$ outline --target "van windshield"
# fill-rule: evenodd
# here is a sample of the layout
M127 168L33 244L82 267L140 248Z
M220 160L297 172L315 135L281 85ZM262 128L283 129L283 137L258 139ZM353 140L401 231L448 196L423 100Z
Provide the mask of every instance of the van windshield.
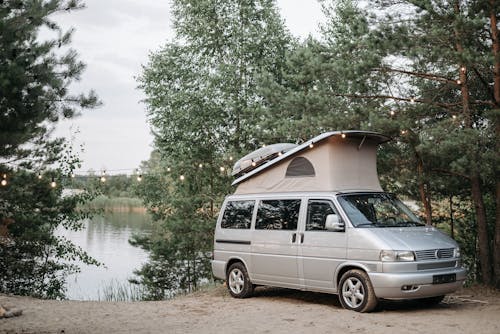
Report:
M363 194L349 194L338 196L339 202L352 223L356 227L400 227L423 226L414 213L400 201L390 194L384 193L367 193Z

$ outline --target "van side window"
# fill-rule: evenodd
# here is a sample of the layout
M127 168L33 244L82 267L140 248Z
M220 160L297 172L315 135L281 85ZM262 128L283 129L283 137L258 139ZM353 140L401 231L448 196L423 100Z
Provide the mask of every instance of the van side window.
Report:
M291 200L266 200L260 201L257 212L256 229L279 230L296 230L298 221L301 199L293 199Z
M309 200L308 203L307 217L306 226L306 231L327 231L325 227L326 216L330 214L336 214L338 213L334 210L334 206L332 202L328 200Z
M227 203L225 209L221 222L221 228L238 229L250 229L252 217L255 201L251 200L252 201L232 201Z

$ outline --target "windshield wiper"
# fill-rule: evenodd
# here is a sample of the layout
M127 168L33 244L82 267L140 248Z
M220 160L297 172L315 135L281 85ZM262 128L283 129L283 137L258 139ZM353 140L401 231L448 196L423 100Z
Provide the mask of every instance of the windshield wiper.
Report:
M381 225L377 223L373 223L369 222L371 223L365 223L357 224L356 227L381 227Z

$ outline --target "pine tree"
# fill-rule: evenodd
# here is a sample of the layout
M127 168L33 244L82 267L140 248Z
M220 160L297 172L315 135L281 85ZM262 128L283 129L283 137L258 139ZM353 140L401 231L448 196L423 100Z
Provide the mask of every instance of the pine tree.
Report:
M99 264L81 249L62 237L55 237L54 233L58 226L76 230L82 228L81 219L88 217L88 212L77 210L77 206L90 199L90 194L62 196L62 182L80 162L65 139L50 137L57 120L75 117L81 110L94 107L99 103L94 93L75 95L70 93L70 85L79 79L85 65L78 60L76 52L69 48L72 31L64 31L50 18L53 14L83 8L82 2L75 0L52 0L48 1L32 0L10 0L0 2L0 175L4 181L0 187L0 292L51 298L64 298L66 275L79 270L71 261L79 260L87 264ZM41 40L38 33L44 28L53 36L45 40Z

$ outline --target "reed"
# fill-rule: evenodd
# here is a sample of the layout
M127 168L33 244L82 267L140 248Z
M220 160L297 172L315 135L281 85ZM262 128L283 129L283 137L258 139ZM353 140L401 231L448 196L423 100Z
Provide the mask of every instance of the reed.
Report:
M86 203L83 208L94 210L98 210L106 212L133 212L142 213L147 211L143 204L142 200L138 198L124 197L109 197L104 195L100 195L91 201Z
M104 285L99 289L98 294L98 301L122 301L129 302L146 300L146 293L144 289L140 286L126 282L120 282L113 279L108 283Z

